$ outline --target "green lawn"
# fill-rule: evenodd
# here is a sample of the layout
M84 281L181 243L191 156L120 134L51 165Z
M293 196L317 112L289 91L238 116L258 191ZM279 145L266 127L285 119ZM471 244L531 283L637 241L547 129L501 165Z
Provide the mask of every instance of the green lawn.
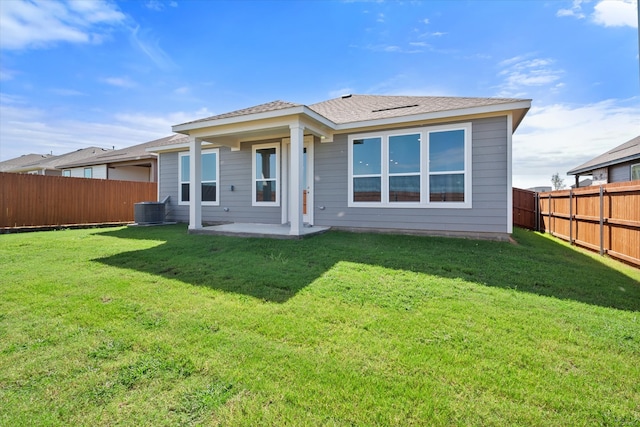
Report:
M517 244L471 240L332 232L300 241L287 241L187 235L184 225L163 227L95 229L0 235L0 426L88 425L261 425L396 426L401 425L522 426L640 426L640 270L569 247L554 239L518 229L513 233Z

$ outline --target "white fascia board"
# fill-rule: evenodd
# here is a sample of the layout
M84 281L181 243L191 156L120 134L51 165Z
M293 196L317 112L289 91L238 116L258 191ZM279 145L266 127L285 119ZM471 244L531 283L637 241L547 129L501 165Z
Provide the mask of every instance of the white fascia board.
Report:
M413 122L440 119L451 119L460 118L467 116L496 113L501 112L507 113L514 110L530 108L531 102L528 100L511 103L499 104L484 106L434 112L388 118L363 121L340 124L336 125L336 130L347 130L377 126L392 125L408 122Z
M172 126L172 131L176 133L188 133L188 131L204 128L235 124L257 120L269 119L304 113L305 106L297 106L288 108L252 114L248 114L225 118L219 119L214 119L205 121L201 121Z
M334 129L336 128L336 124L330 120L318 113L312 110L308 107L304 105L304 114L309 117L322 124L330 129Z
M145 151L153 153L167 152L176 151L181 151L188 150L190 146L188 142L176 144L154 147L150 147L145 149ZM202 140L202 144L203 150L206 146L207 148L214 147L215 145Z

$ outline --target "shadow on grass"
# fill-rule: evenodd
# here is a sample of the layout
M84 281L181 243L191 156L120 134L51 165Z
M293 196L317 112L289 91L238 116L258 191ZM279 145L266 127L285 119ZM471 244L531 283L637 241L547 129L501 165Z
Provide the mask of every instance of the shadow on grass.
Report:
M114 231L98 231L94 234L128 239L149 239L164 242L153 248L119 254L94 260L111 266L137 270L193 284L246 295L274 302L285 302L341 261L346 261L449 278L459 278L480 284L583 302L594 305L634 311L640 310L640 282L581 253L535 233L517 229L513 235L519 244L447 238L330 232L300 241L188 235L184 225L146 228L127 228Z

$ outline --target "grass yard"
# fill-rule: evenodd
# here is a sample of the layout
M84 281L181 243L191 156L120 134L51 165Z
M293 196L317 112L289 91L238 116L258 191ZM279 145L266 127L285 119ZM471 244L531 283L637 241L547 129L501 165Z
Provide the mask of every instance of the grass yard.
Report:
M518 229L513 235L518 244L470 240L331 232L301 241L287 241L187 235L185 226L72 230L0 236L0 426L90 425L222 425L226 426L287 425L357 426L439 425L482 426L640 426L640 270L575 249L554 239Z

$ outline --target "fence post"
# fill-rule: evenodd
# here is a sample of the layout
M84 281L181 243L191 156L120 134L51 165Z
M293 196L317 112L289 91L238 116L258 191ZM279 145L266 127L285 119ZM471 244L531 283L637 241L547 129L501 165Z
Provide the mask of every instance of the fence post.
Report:
M569 198L569 224L570 228L569 233L569 239L570 245L573 245L573 199L572 197L573 193L573 189L570 189Z
M599 188L600 208L600 219L599 223L600 231L600 255L604 255L604 216L603 218L604 212L604 200L603 193L604 195L603 187L601 184Z
M533 224L533 227L534 225L536 231L540 231L540 195L536 190L535 201L536 205L534 209L532 210L535 212L536 218Z
M548 211L549 209L548 217L548 221L549 233L553 235L553 228L551 223L552 215L552 211L551 206L552 198L551 193L549 193L548 198Z

